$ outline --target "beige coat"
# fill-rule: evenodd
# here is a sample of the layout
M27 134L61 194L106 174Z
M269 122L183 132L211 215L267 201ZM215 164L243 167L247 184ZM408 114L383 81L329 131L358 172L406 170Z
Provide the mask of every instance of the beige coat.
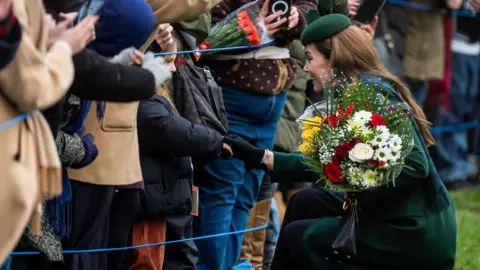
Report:
M70 169L68 173L70 178L87 183L99 185L126 185L135 183L142 180L142 176L140 167L139 152L136 122L138 102L126 103L120 103L106 102L104 113L102 120L97 119L97 103L93 102L89 112L85 121L85 133L90 133L94 136L94 140L99 152L98 156L93 163L82 169Z
M94 101L85 121L85 132L90 133L94 136L96 145L99 151L99 155L93 163L86 167L81 169L69 169L69 178L83 182L98 185L127 185L136 183L142 180L140 164L136 120L138 106L138 102L124 103L120 103L106 102L104 116L102 120L98 120L96 109L97 105ZM222 0L183 0L179 1L161 0L147 0L155 14L157 20L157 24L168 22L177 22L189 18L197 16L210 9ZM155 36L156 30L142 48L144 50L150 45Z
M38 208L40 197L45 198L57 196L61 191L61 166L51 132L43 116L36 109L46 108L56 103L65 93L72 82L74 72L71 57L71 49L57 42L47 53L47 34L44 28L43 19L45 13L42 0L13 0L13 9L23 30L23 36L15 58L6 68L0 71L0 125L25 112L32 112L26 120L0 131L0 219L2 223L0 233L0 266L15 246L29 220L38 221L31 224L33 229L39 226L39 217Z

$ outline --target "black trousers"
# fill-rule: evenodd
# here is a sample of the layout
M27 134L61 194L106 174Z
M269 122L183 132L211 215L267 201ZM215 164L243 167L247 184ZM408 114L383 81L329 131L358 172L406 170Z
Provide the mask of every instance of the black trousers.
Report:
M124 247L128 246L131 239L131 232L138 211L140 207L140 199L138 190L119 190L115 194L110 211L110 223L108 241L108 247L113 248ZM112 251L108 252L108 270L123 270L128 268L125 260L129 252L133 250L126 250L124 251Z
M271 268L271 270L285 270L298 269L298 265L301 265L301 242L303 234L308 227L320 218L327 217L333 217L342 215L342 209L338 199L331 194L321 189L315 188L306 188L293 195L288 205L280 234Z
M75 250L98 249L107 248L108 238L110 209L115 195L115 187L89 184L73 180L71 180L72 194L72 227L70 236L68 240L64 241L63 246L64 250ZM96 252L94 253L85 253L65 254L65 265L64 269L73 270L107 270L107 252Z
M198 250L193 240L192 241L182 242L165 245L165 252L163 268L165 270L180 270L195 269L199 257ZM190 238L193 237L193 216L189 214L184 214L182 215L170 215L166 217L166 241L171 241Z
M50 262L45 256L41 255L24 255L20 256L12 256L12 262L10 270L58 270L62 269L63 263L61 262ZM20 250L24 251L27 249L22 249ZM31 251L36 251L35 249Z

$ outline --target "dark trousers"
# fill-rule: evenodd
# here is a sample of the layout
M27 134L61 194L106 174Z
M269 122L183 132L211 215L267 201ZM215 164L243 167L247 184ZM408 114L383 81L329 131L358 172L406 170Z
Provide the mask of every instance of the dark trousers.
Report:
M198 259L198 250L193 240L192 241L182 242L165 245L165 254L163 266L163 270L178 270L195 269ZM193 237L193 216L189 214L184 214L182 215L170 215L166 217L166 241L172 241L189 238Z
M115 188L112 186L105 186L89 184L73 180L71 180L72 196L72 227L70 237L64 244L64 250L77 250L98 249L107 248L109 231L109 219L110 209L115 193ZM65 255L65 269L72 270L107 270L107 252L96 252L94 253L78 253Z
M139 190L119 190L115 195L110 210L110 221L108 241L108 248L116 248L129 246L129 242L133 225L140 206ZM108 252L108 270L123 270L128 268L124 263L127 255L130 250L123 251L112 251Z
M62 268L63 263L59 262L50 262L45 256L41 255L27 255L23 256L13 256L10 268L5 269L1 268L1 270L54 270L58 270ZM24 250L26 249L21 249Z
M298 265L301 265L301 247L303 234L308 227L320 218L325 217L333 217L342 215L342 203L334 196L328 192L323 192L316 188L306 188L293 195L288 205L276 249L272 265L270 270L283 270L298 269Z

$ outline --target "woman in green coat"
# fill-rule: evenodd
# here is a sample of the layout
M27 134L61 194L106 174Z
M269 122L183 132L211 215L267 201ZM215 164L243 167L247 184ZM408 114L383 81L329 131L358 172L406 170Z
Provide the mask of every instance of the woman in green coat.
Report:
M322 83L327 79L324 70L335 70L347 76L367 76L377 82L374 90L385 96L390 90L389 102L408 104L412 117L412 123L416 128L414 139L415 146L405 161L407 165L396 180L395 187L385 187L357 194L359 218L356 228L356 256L347 255L331 248L341 228L341 217L344 213L343 206L345 194L333 192L320 187L305 189L293 196L288 207L271 270L287 269L291 270L304 269L388 270L393 269L421 269L442 270L453 269L456 246L456 227L454 207L446 190L437 174L427 149L434 141L429 131L428 123L420 107L416 104L407 88L401 81L386 70L379 60L375 50L370 41L363 31L351 24L348 18L338 14L332 14L321 17L317 16L303 32L302 41L306 47L307 63L304 70L311 75L316 90L322 89ZM238 138L231 138L225 142L231 144L237 157L244 160L247 167L256 167L263 166L269 169L278 181L316 181L320 178L306 166L302 155L275 153L255 148Z

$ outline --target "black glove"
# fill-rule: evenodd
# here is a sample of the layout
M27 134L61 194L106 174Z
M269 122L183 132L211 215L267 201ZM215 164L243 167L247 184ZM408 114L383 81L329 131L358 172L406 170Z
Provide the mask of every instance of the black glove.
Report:
M263 158L265 154L265 150L256 147L252 145L240 137L235 135L229 136L224 136L224 143L229 144L232 148L235 157L243 161L244 161L246 169L250 170L254 168L260 168L266 170L266 165L262 163Z

